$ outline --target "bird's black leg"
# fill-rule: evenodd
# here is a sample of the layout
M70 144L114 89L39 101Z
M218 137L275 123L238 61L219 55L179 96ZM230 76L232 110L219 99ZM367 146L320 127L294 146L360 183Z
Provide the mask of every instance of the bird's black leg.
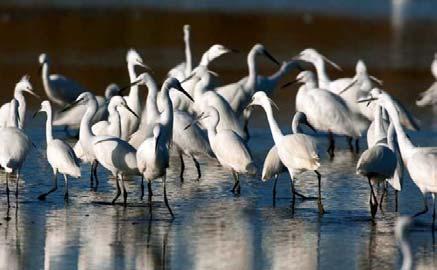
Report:
M68 201L68 195L69 197L68 190L68 178L66 174L64 174L64 200L67 201Z
M184 181L183 175L185 168L185 166L182 153L179 153L180 163L181 163L180 172L180 180L182 184Z
M124 177L122 174L121 179L123 194L123 200L124 198L123 204L125 208L127 205L127 195L128 197L127 191L125 185Z
M38 197L39 200L45 200L47 195L57 190L57 172L54 173L53 181L53 185L51 189L47 192L40 195Z
M292 203L291 201L292 214L294 214L295 208L295 199L296 193L294 189L294 180L291 176L290 181L291 189Z
M19 182L20 176L19 178L19 173L17 170L16 181L16 185L15 196L16 200L18 199L19 191Z
M9 193L10 193L9 186L9 175L11 174L7 173L6 174L6 188L7 202L7 206L8 210L10 208L10 204Z
M371 195L373 199L374 203L371 203L371 210L372 220L374 220L377 212L378 205L378 201L376 196L374 192L373 186L371 182L371 178L369 176L368 180L371 191Z
M276 189L278 177L278 173L277 175L276 173L274 182L273 187L273 192L272 192L273 194L272 195L273 207L275 207L276 201Z
M354 153L354 149L352 141L353 141L352 137L347 137L348 144L349 146L350 152Z
M142 174L141 181L141 189L140 200L143 200L144 194L144 177Z
M398 192L399 191L395 190L395 210L397 213L398 209Z
M173 219L174 217L174 215L169 205L169 204L166 191L166 175L164 175L162 179L163 181L163 185L164 201L166 206L169 212Z
M97 190L99 183L98 177L97 174L97 170L99 163L96 159L93 163L93 173L92 171L94 178L95 182L94 191L98 191Z
M322 202L321 187L321 175L316 169L315 172L317 174L318 180L318 204L319 212L320 214L324 214L325 213Z
M383 211L382 206L385 194L386 194L387 190L387 184L385 183L387 183L386 181L383 185L383 188L380 200L379 205L380 210Z
M116 185L117 191L116 195L112 201L112 204L115 204L116 200L117 200L121 193L120 185L119 182L118 175L115 177L116 181Z
M426 197L426 194L423 194L423 198L425 207L422 211L420 211L413 216L416 217L421 215L427 213L428 209Z
M359 143L359 139L358 137L355 141L355 150L357 154L359 153L360 149Z
M153 193L152 188L151 181L147 180L148 191L148 195L149 209L150 215L152 212L152 199Z
M433 212L432 219L433 217L432 226L433 231L434 231L435 225L435 218L436 212L435 205L436 203L435 198L435 194L432 194L433 202Z
M195 165L197 172L197 181L199 181L201 177L200 163L199 165L199 163L193 155L192 158L192 159Z
M94 162L91 163L90 172L90 190L92 191L94 187L94 175L93 170L94 166Z
M334 155L335 147L335 142L333 133L329 131L328 136L329 142L329 146L327 150L328 154L329 153L331 160L334 158L335 154Z
M232 171L232 172L234 180L234 184L232 190L233 193L235 194L235 193L239 194L237 189L239 185L239 178L237 173L233 170Z

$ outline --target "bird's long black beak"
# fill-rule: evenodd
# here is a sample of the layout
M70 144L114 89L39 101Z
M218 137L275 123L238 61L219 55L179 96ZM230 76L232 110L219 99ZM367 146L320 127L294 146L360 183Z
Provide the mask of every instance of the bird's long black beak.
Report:
M129 89L133 86L135 86L139 84L142 80L141 78L139 79L138 79L135 81L131 83L130 84L120 88L118 91L118 92L120 95L124 94L125 91Z
M83 101L83 99L79 99L77 100L72 103L67 105L62 109L61 110L60 112L64 112L69 110L74 107L78 104Z
M342 90L337 94L340 95L345 92L357 83L358 81L357 79L353 79L351 83L348 85Z
M137 118L139 119L140 118L127 104L122 106L125 108Z
M180 83L174 88L181 92L185 95L193 102L194 102L194 100L188 92L186 92L186 91L180 84Z
M42 111L39 110L35 112L32 117L33 119Z
M192 72L190 75L181 81L180 80L180 84L181 84L189 80L195 76L195 72Z
M299 81L300 80L296 79L295 80L288 82L282 85L280 88L281 89L285 88L294 84L298 83Z
M263 54L273 62L279 66L281 65L279 61L272 56L268 51L264 49L263 52Z
M194 124L200 121L201 120L209 117L209 115L206 115L202 112L199 116L186 126L184 129L185 130L189 128Z
M364 97L366 98L362 98L357 101L358 103L369 102L365 105L368 106L369 106L369 104L373 101L378 99L374 97Z
M304 124L312 130L313 132L318 133L316 129L306 120L305 120Z

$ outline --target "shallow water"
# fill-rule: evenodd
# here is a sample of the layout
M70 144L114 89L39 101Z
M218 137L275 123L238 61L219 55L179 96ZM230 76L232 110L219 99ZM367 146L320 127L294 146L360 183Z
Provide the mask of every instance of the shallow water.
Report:
M153 215L149 215L147 204L139 200L139 178L129 181L128 207L108 205L115 191L115 183L103 169L99 169L100 183L98 192L89 192L89 167L82 166L82 179L70 181L70 202L63 202L63 183L59 179L59 190L42 203L36 199L39 194L49 189L51 184L51 170L44 157L45 141L43 125L44 116L28 122L26 130L36 145L24 166L19 201L10 210L11 221L0 220L0 269L151 269L155 268L194 269L220 268L225 269L391 269L399 266L400 258L393 234L393 226L398 213L394 211L394 194L392 189L375 225L371 224L368 206L369 187L366 180L355 174L355 165L359 157L348 152L344 138L339 140L339 150L334 160L323 157L321 169L324 207L328 211L323 217L319 216L316 202L298 200L294 215L290 208L289 181L285 174L279 178L276 208L272 206L271 194L272 182L263 182L258 178L242 177L242 195L236 198L230 191L232 180L230 173L209 160L201 160L202 176L200 182L195 182L195 168L189 159L186 163L185 182L180 184L178 159L174 156L168 173L169 199L177 218L172 222L162 201L161 181L154 181ZM352 76L355 62L360 56L368 63L370 72L382 79L387 90L399 98L421 121L424 131L409 134L417 145L437 145L435 133L437 122L432 116L432 108L419 109L413 104L418 92L430 85L433 80L428 68L437 43L436 21L420 11L420 5L413 1L405 20L394 19L386 6L375 16L348 16L337 7L337 12L324 12L309 6L292 11L292 7L285 5L281 12L258 10L231 12L226 9L216 12L187 9L183 12L167 11L162 6L155 10L147 6L135 11L134 6L78 9L66 7L23 8L0 6L0 29L5 41L0 44L0 83L5 86L1 94L2 101L9 99L15 81L24 73L30 73L39 93L43 95L40 79L37 74L37 55L45 50L52 56L53 70L73 77L100 94L109 82L125 83L127 79L124 57L126 49L132 46L138 49L160 80L168 69L183 59L181 26L190 22L193 30L193 47L197 60L201 51L216 41L246 51L257 41L263 42L279 60L288 59L305 47L315 47L345 67L344 73L329 70L333 77ZM411 230L409 238L417 268L435 268L437 264L434 236L430 229L431 217L429 213L421 217ZM258 165L262 166L263 159L273 143L264 115L258 110L251 124L252 136L249 144ZM224 56L211 66L225 83L234 81L246 73L245 54ZM400 195L400 214L413 214L422 208L420 193L408 177L403 191ZM276 93L274 98L279 104L278 118L284 130L289 130L295 92L292 88ZM303 194L316 195L318 179L310 172L298 177L297 187ZM275 69L268 61L260 60L261 70L265 75ZM6 199L2 190L0 214L6 216ZM318 137L322 146L326 147L326 139ZM57 130L56 137L64 137L63 132ZM365 148L365 140L361 140L361 148ZM374 10L372 1L367 8ZM293 80L294 72L287 78Z

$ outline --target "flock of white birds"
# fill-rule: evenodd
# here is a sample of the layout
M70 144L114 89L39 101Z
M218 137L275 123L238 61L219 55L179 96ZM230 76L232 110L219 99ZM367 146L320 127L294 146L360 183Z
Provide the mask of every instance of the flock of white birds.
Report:
M255 175L259 172L247 143L250 138L248 124L252 111L259 105L265 112L275 144L267 154L262 171L262 180L275 179L273 193L274 201L278 175L287 171L290 177L293 210L296 196L307 198L296 190L294 184L298 176L307 171L314 171L318 180L318 208L321 215L325 212L322 201L320 159L323 152L327 151L332 159L335 154L335 141L340 135L348 138L350 150L359 153L358 140L366 134L368 147L361 155L355 171L368 179L370 190L369 205L373 220L384 198L386 187L378 199L375 185L392 186L396 192L403 188L403 173L405 169L424 196L424 209L414 216L428 212L426 195L431 192L434 204L437 191L437 147L416 147L404 130L418 130L417 121L399 101L381 88L382 82L368 73L363 60L357 61L355 77L331 80L327 74L326 63L340 70L338 65L314 49L305 49L287 62L279 63L262 44L255 44L247 55L248 75L236 82L219 86L216 73L208 69L208 65L217 58L234 51L222 45L213 45L203 55L198 65L193 64L190 46L190 26L183 27L186 61L173 68L159 90L150 68L146 66L140 54L132 49L127 52L126 61L131 85L121 88L113 84L109 85L104 96L97 96L73 80L62 75L51 73L49 55L41 54L39 58L43 85L48 100L42 101L40 111L47 114L46 127L47 159L53 170L53 188L38 197L41 201L57 189L57 174L63 174L65 182L65 199L68 199L68 177L81 177L80 165L90 164L90 185L95 191L99 183L96 170L99 164L115 177L117 190L112 204L123 194L124 206L127 202L126 178L141 176L141 200L144 195L144 179L147 183L150 212L152 208L152 181L162 178L164 202L173 218L166 191L166 175L171 152L179 156L181 164L180 178L183 182L184 157L191 158L196 166L198 178L202 178L198 159L205 158L215 159L233 174L234 182L232 192L240 194L240 174ZM28 77L24 76L16 85L13 99L0 108L0 164L6 172L6 188L8 207L10 174L17 173L15 194L17 197L20 170L32 146L32 142L23 130L26 110L25 92L36 96ZM300 84L296 97L296 110L292 124L292 133L284 134L275 118L274 103L271 98L275 90L293 83ZM53 126L63 126L67 130L79 130L79 139L73 147L62 140L53 137ZM258 74L257 59L263 55L279 66L278 71L269 77ZM437 105L437 80L428 91L422 93L417 101L418 106ZM313 136L304 133L300 125L306 125L315 132L326 134L330 147L322 150ZM295 81L281 86L280 81L293 69L301 70ZM300 63L311 63L317 72L303 70ZM437 54L432 66L432 74L437 78ZM147 99L142 101L140 93L147 88ZM143 68L143 73L137 75L136 68Z

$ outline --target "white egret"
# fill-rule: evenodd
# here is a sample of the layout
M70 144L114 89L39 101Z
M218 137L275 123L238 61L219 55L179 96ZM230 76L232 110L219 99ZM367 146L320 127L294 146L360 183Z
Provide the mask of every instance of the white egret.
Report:
M255 44L250 51L247 56L248 76L244 78L237 82L222 86L215 89L217 93L223 97L230 105L236 115L240 115L247 106L256 90L258 73L256 63L256 55L264 55L273 62L279 66L280 64L266 49L263 44Z
M420 147L414 146L406 134L401 124L398 112L391 96L384 92L376 91L371 90L371 98L359 100L362 102L374 100L386 110L395 129L400 152L405 166L411 178L422 193L425 207L425 209L415 214L416 217L427 212L428 208L426 200L426 194L431 193L433 198L433 227L435 220L435 195L437 191L437 147Z
M414 221L412 217L406 216L401 216L397 218L394 229L395 233L395 237L401 251L402 255L402 261L401 270L411 270L413 265L413 256L410 245L407 239L408 235L408 230L411 225Z
M256 76L256 82L255 91L262 91L266 93L270 98L273 94L274 90L278 89L279 84L283 77L289 73L292 69L297 68L301 70L300 65L295 61L289 61L287 62L283 61L279 69L273 74L269 76L264 76L260 75ZM243 114L243 123L245 132L248 134L248 124L251 114L252 108L250 107L244 109ZM241 82L245 83L249 77L246 77L241 80Z
M351 137L356 139L361 136L360 131L355 127L351 117L352 113L351 112L342 98L332 92L317 88L317 84L314 75L311 71L304 71L299 73L296 79L297 82L305 83L299 89L296 98L296 110L304 113L308 119L309 123L318 130L328 132L330 144L328 149L331 159L334 155L335 145L333 134L343 135Z
M149 73L143 73L138 76L134 83L138 85L138 86L143 85L147 86L148 91L145 108L141 117L141 122L138 129L131 135L129 139L129 143L137 149L144 140L152 135L153 129L153 125L159 120L160 114L157 104L158 88L155 81Z
M269 151L264 161L264 163L261 177L262 181L266 181L274 177L275 178L273 188L273 205L275 205L276 195L276 187L279 174L283 173L288 171L287 167L285 167L280 158L275 144ZM309 123L306 118L305 114L301 112L296 112L293 118L292 123L292 134L286 135L285 137L290 135L302 133L299 127L299 124L304 124L311 128L311 129L315 131L313 127ZM295 191L295 193L303 198L307 198L300 194Z
M33 91L33 88L29 80L29 76L25 74L21 79L15 86L14 93L14 99L18 101L18 128L23 129L24 125L26 111L27 105L26 107L26 102L24 96L24 91L38 98L40 97ZM4 103L0 108L0 127L6 127L9 121L10 103Z
M212 149L219 163L224 167L231 170L234 178L234 185L232 189L232 192L239 194L241 190L240 185L240 179L239 181L240 174L256 175L257 169L247 146L242 138L234 131L230 129L219 129L218 126L221 120L219 112L213 106L207 106L201 117L203 119L208 118L205 125L208 131L208 138Z
M272 106L273 102L264 92L258 92L253 95L252 101L248 106L258 105L262 107L266 113L273 139L274 140L278 155L282 163L287 169L290 175L292 202L293 210L294 208L296 194L294 184L296 176L306 171L314 171L318 178L318 203L319 213L323 214L324 212L321 196L321 175L317 170L320 166L320 159L315 141L305 134L291 134L284 136L273 116Z
M9 114L9 120L8 127L4 127L0 128L0 149L0 165L5 169L6 175L6 191L8 208L10 208L9 193L9 178L11 173L16 172L17 177L16 182L16 188L15 195L18 199L18 188L21 168L27 156L31 146L31 142L28 136L23 131L18 128L18 121L17 117L18 113L18 100L12 99L9 106L10 111Z
M416 105L421 107L431 105L437 105L437 53L434 54L434 59L431 65L431 72L435 78L435 82L425 91L419 94L419 96L417 100L416 101Z
M200 79L197 83L195 87L193 95L194 99L193 107L196 113L199 115L206 111L207 107L211 106L215 108L219 114L220 121L218 122L217 131L226 130L232 130L239 135L242 139L246 140L247 136L236 115L227 101L220 95L215 91L209 90L207 89L210 84L211 76L210 71L205 68L207 67L199 66L194 72L193 77Z
M206 156L210 158L214 158L214 153L213 153L208 140L207 135L200 127L197 123L193 123L193 118L188 113L176 110L175 109L174 114L173 130L172 145L179 157L181 164L180 178L183 182L183 175L185 168L183 157L185 155L192 158L197 171L197 180L201 179L201 172L199 163L197 159L201 158L202 156ZM191 128L186 128L189 124Z
M190 25L184 25L183 30L184 34L185 54L185 61L179 64L168 72L167 77L173 77L181 81L183 80L191 74L192 70L192 56L190 44L190 32L191 28Z
M67 133L69 129L79 129L81 120L85 113L87 109L85 105L78 105L65 112L58 110L53 110L53 126L64 126ZM91 122L94 123L106 119L108 116L107 106L112 96L119 95L120 88L115 84L109 84L105 90L105 96L95 96L98 103L98 109Z
M68 176L79 178L81 175L79 161L70 145L59 139L54 139L52 131L52 109L51 105L49 101L46 100L41 103L41 109L37 112L46 112L47 114L46 127L47 159L49 163L53 170L54 175L53 180L53 187L47 192L40 195L37 199L45 200L46 196L51 193L57 190L57 173L63 174L64 178L64 200L68 200Z
M378 141L371 147L363 152L358 161L356 169L358 174L362 175L368 178L369 185L371 190L369 200L372 219L374 219L378 208L378 200L373 189L373 185L383 182L393 177L397 164L396 154L391 150L387 143L387 138L382 136L383 132L377 123L376 128L378 133L377 137L384 137ZM384 193L382 193L380 203L382 201Z
M139 87L134 83L137 78L135 70L135 66L139 66L149 70L151 69L145 65L141 57L134 49L130 49L127 53L126 58L129 75L130 80L131 84L129 95L124 97L128 105L133 111L137 115L141 115L143 110L143 106L142 97L140 96ZM122 123L121 130L122 132L121 139L126 140L137 130L140 123L140 119L131 113L126 110L120 110L121 125Z
M96 136L105 135L117 137L121 137L121 125L120 116L119 112L120 108L125 107L126 109L127 104L124 98L120 96L113 96L110 100L108 106L108 111L109 115L107 120L103 120L96 123L92 126L92 131Z
M172 87L183 93L189 98L191 99L191 97L182 87L178 80L174 78L169 78L164 81L161 90L165 105L164 110L161 112L159 122L156 123L152 130L153 134L153 137L149 137L140 145L136 154L136 159L138 163L138 169L140 173L146 180L148 184L150 209L151 209L152 192L151 191L151 181L157 178L162 178L164 190L164 201L171 215L174 216L169 206L166 193L166 170L168 166L169 158L168 151L172 137L173 131L173 111L172 100L170 99L169 92Z
M39 57L40 70L41 70L43 86L47 96L54 104L61 106L65 106L73 102L82 92L86 91L86 89L75 81L62 75L58 74L50 74L49 70L51 62L49 57L46 53L42 53Z
M112 136L95 136L91 129L91 120L97 109L97 102L95 96L89 92L84 92L76 99L77 100L63 109L67 110L70 108L83 103L87 105L87 110L81 121L79 140L86 157L95 159L101 165L112 173L116 180L117 192L112 202L114 204L120 195L121 193L119 181L121 180L122 189L123 189L124 204L126 207L127 201L127 193L124 181L126 176L139 175L136 162L136 150L127 142L119 138ZM135 115L130 108L129 111L134 115Z
M210 47L202 56L201 60L199 64L196 68L193 68L193 71L199 68L203 69L207 69L209 64L214 60L219 57L225 54L232 52L236 52L236 50L228 48L224 46L219 44L215 44ZM192 112L191 107L193 105L191 101L184 95L177 91L171 89L170 94L174 108L183 111ZM189 76L182 82L182 85L190 95L194 95L194 88L198 80L199 79ZM159 97L158 102L158 107L161 108L163 103Z

